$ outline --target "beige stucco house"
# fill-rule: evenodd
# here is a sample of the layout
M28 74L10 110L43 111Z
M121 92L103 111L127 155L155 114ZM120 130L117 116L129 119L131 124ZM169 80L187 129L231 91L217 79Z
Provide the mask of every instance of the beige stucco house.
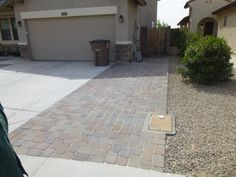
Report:
M185 9L189 8L189 16L182 20L179 24L181 26L187 27L193 32L200 32L204 35L217 35L218 24L218 20L217 15L211 13L218 9L232 2L234 0L189 0L185 5Z
M150 28L154 27L156 25L157 17L157 11L158 5L157 7L158 3L156 2L161 0L147 0L147 3L145 7L143 7L139 6L139 10L138 17L140 20L141 27L142 26L146 26Z
M213 12L214 15L217 15L218 19L218 35L219 37L223 37L228 43L231 46L233 54L236 55L236 1L233 2L220 8Z
M151 27L152 23L156 21L157 7L157 0L70 0L0 0L0 45L6 50L15 50L18 48L22 57L38 60L70 60L91 61L94 57L90 46L89 41L97 39L105 39L111 41L111 60L120 59L127 59L130 55L131 50L134 39L134 34L139 33L140 26L147 26ZM142 18L141 13L145 15L146 19Z

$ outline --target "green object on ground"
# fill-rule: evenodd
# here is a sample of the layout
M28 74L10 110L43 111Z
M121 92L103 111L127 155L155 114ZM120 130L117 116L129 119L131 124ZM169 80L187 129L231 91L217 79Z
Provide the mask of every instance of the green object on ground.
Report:
M1 104L0 105L0 176L3 177L23 177L23 174L27 174L26 173L24 169L21 164L21 163L14 150L8 138L8 123L7 118L3 110L3 108Z

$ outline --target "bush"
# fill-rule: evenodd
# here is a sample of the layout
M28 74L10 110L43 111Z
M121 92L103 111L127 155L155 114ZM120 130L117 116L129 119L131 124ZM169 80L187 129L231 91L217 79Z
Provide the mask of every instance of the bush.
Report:
M208 85L213 84L217 82L221 82L226 80L233 75L233 65L230 61L231 57L231 49L225 40L223 39L211 36L206 37L202 37L195 43L190 44L187 48L184 56L182 60L183 67L178 68L178 72L185 78Z
M197 42L201 37L201 35L197 33L193 33L186 29L180 29L177 34L177 46L180 51L179 55L182 57L184 56L185 51L187 48L187 46L191 45L193 43Z

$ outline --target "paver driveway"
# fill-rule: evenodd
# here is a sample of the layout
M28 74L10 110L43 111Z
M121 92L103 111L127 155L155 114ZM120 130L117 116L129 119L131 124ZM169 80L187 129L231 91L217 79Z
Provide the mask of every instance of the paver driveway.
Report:
M124 64L117 64L96 77L74 92L15 131L11 135L11 139L18 153L25 155L61 158L115 164L133 167L156 170L162 170L164 164L165 142L165 135L146 131L144 125L148 113L153 112L166 113L167 95L167 83L168 61L165 59L149 59L142 63Z
M79 62L53 62L31 61L23 60L21 59L5 60L0 59L0 100L5 108L6 113L9 119L10 129L11 131L23 124L36 115L46 109L59 100L72 92L78 88L92 78L101 72L108 68L106 67L95 67L93 63Z

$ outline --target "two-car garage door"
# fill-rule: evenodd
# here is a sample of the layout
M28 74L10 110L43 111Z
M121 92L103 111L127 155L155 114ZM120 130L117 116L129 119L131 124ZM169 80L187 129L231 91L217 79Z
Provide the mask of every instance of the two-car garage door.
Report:
M93 16L85 17L61 18L41 19L37 19L27 20L28 29L29 33L30 46L32 51L32 55L33 59L40 60L70 60L89 61L93 60L93 53L90 46L89 41L97 39L102 39L111 40L111 58L115 57L114 56L115 30L115 19L114 15L108 15L104 16Z

